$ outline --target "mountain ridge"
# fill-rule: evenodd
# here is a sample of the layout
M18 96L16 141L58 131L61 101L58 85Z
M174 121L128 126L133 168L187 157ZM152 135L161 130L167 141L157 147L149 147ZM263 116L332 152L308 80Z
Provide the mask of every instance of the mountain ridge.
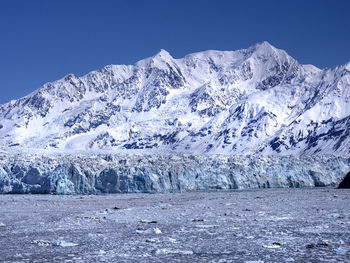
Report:
M139 61L132 65L109 65L80 77L70 74L57 81L47 83L37 90L22 98L0 105L0 148L9 149L95 150L99 149L119 151L126 149L200 154L233 154L294 155L327 154L350 156L350 63L330 69L320 69L311 65L301 65L283 50L275 48L267 42L262 42L248 48L235 51L219 51L211 50L189 54L182 58L176 59L163 49L153 56Z

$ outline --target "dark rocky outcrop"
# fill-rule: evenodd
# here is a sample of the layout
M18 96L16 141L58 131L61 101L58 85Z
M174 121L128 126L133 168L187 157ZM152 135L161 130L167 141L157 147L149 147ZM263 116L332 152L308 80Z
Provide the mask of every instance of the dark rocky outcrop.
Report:
M338 189L345 188L350 188L350 172L348 172L346 176L344 178L340 183L338 187Z

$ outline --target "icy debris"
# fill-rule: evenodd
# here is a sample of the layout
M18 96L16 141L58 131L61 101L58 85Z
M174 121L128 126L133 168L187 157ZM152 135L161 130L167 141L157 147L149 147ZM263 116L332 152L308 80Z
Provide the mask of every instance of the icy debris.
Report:
M49 246L66 247L70 247L77 246L78 244L70 242L67 242L63 240L55 241L54 242L46 240L35 240L31 243L41 246Z
M324 242L320 242L315 244L314 243L308 244L307 243L306 248L312 249L315 248L326 247L330 246L326 243Z
M345 255L348 251L346 248L342 247L337 247L339 248L334 249L334 252L337 254L341 255Z
M277 217L279 216L273 216L269 218L272 218L270 219L276 221L289 220L292 218L285 216Z
M293 258L289 257L287 258L285 258L284 261L287 262L294 262L295 260Z
M158 204L154 204L153 207L159 208L163 208L161 209L165 208L172 207L172 205L167 203L156 203Z
M53 246L62 247L71 247L78 246L78 244L77 243L67 242L63 240L58 240L60 241L56 241L52 243Z
M6 226L4 223L0 222L0 227L2 227Z
M211 228L218 227L218 225L207 225L201 224L203 225L197 225L194 227L199 228Z
M332 213L328 215L328 217L333 218L339 218L341 215L338 213Z
M109 213L108 209L104 209L106 210L100 210L98 213L98 214L103 215L107 215Z
M343 245L346 243L342 240L340 240L336 243Z
M203 222L205 220L203 219L192 219L192 222Z
M264 263L264 261L260 260L255 260L251 261L244 261L244 263Z
M158 222L154 220L150 220L144 219L139 221L142 223L155 224Z
M278 242L273 242L272 244L262 245L266 248L280 248L281 246L282 245Z
M136 233L141 234L160 234L163 232L158 228L150 228L145 230L139 229L138 230L137 228Z
M192 255L193 253L193 251L191 250L172 249L170 248L163 248L159 249L156 249L155 252L156 255L160 255L173 254Z
M148 243L154 243L159 242L159 239L151 238L144 240Z
M52 242L51 241L43 240L35 240L31 243L36 244L40 246L51 246L52 244Z
M104 234L98 233L90 233L89 232L88 237L93 238L99 237L103 235Z
M315 225L317 226L312 226L304 227L300 229L301 232L312 233L321 233L325 231L325 230L329 228L329 226L327 225Z
M178 243L176 239L174 238L170 238L169 236L168 240L169 242L174 243Z

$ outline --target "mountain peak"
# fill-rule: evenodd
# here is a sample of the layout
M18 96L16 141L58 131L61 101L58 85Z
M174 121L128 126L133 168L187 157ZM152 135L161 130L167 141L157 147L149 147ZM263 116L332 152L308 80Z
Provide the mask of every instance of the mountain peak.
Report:
M270 54L275 52L278 50L275 47L268 42L267 41L263 41L263 42L258 43L247 49L250 50L255 53L256 52L266 54Z
M295 62L295 59L289 55L286 51L277 48L272 45L268 42L264 41L248 48L247 50L249 55L260 60L262 58L270 60L271 63L277 63L279 64L283 62L289 62L287 63Z
M150 65L149 66L163 69L167 69L167 64L172 64L173 58L170 54L170 53L163 49L161 49L158 53L151 57L143 61L138 62L138 64L146 62L146 65Z
M349 71L350 71L350 62L347 62L344 66L345 69Z
M268 48L276 48L267 41L263 41L261 42L256 44L256 46Z
M155 58L159 58L163 60L173 59L172 58L172 57L169 52L163 49L161 49L157 54L152 57Z
M138 66L145 67L155 67L162 68L166 67L166 63L172 62L173 58L170 54L170 53L163 49L160 50L160 51L153 56L147 58L139 61L135 64Z

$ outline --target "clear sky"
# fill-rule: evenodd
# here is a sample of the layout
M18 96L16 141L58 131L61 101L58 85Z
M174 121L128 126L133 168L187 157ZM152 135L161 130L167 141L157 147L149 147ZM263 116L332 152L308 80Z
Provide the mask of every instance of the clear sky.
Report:
M244 0L240 1L210 0L80 0L0 0L0 104L27 95L47 82L56 80L71 72L79 76L109 64L132 64L141 59L153 55L163 48L170 52L176 59L189 53L211 49L222 50L234 50L248 47L258 42L267 41L276 47L284 49L301 63L312 64L321 68L343 64L350 61L350 0Z

